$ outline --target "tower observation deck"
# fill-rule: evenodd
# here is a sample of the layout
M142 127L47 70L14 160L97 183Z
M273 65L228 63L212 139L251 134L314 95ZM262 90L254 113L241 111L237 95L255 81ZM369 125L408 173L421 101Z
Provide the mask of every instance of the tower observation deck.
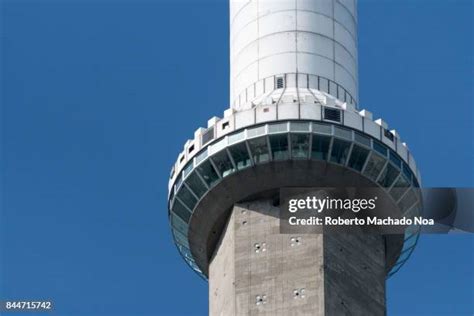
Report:
M385 315L385 280L398 271L411 254L417 242L419 233L416 228L409 227L403 235L327 235L315 234L288 235L279 233L278 207L272 201L282 187L379 187L405 213L418 211L422 205L415 192L422 181L412 154L397 132L381 119L374 119L371 112L360 108L358 101L357 28L357 0L230 0L230 51L231 69L230 106L221 118L213 117L188 140L172 169L169 182L168 208L173 238L181 255L191 268L209 282L210 315L246 315L264 313L271 315L332 315L349 311L356 315Z

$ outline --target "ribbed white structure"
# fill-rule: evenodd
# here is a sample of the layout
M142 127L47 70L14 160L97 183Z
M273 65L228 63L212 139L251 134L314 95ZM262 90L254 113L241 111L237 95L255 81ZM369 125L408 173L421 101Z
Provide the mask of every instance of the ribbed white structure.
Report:
M231 104L235 110L242 110L253 106L252 100L282 86L277 84L277 78L290 76L296 80L285 82L285 86L289 83L295 87L315 88L329 93L351 103L357 103L358 95L357 36L357 19L356 0L230 0L230 16ZM319 80L323 81L324 88L319 89ZM306 74L300 78L294 74ZM318 81L311 85L309 80Z

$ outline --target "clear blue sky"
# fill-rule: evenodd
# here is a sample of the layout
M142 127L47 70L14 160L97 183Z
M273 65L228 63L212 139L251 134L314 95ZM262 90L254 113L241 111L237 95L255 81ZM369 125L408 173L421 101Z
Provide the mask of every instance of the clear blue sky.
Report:
M1 130L0 299L54 299L57 315L205 315L207 311L207 285L184 264L172 242L167 220L166 199L169 170L184 142L212 116L221 114L228 105L228 14L226 1L140 0L11 0L1 2ZM359 12L361 105L381 116L399 131L414 153L422 172L425 186L474 186L473 7L472 0L416 0L379 1L359 0ZM411 260L388 283L388 315L470 315L474 314L473 297L473 236L423 236Z

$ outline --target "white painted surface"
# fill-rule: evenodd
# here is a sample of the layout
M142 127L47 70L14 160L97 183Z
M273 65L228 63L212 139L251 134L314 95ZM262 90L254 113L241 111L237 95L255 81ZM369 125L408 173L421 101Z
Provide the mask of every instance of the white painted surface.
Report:
M356 104L358 97L357 35L356 0L230 0L230 28L231 92L230 101L233 108L237 110L243 110L253 106L252 101L265 92L254 84L262 85L261 80L277 75L301 73L323 77L340 85L350 94ZM266 86L267 90L276 88Z

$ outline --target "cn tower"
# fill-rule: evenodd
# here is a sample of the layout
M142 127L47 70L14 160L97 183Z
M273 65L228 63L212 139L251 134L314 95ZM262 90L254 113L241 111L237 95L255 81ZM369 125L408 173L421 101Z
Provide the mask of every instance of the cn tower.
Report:
M230 106L221 117L211 117L205 127L198 128L186 143L171 171L168 197L169 219L175 244L187 264L209 283L209 315L386 315L386 280L399 270L409 257L417 243L419 230L409 227L404 234L370 235L281 234L279 230L278 206L274 201L282 187L378 187L398 206L403 214L418 212L422 206L416 192L421 180L414 157L395 129L382 119L376 118L358 103L358 67L357 0L230 0Z

